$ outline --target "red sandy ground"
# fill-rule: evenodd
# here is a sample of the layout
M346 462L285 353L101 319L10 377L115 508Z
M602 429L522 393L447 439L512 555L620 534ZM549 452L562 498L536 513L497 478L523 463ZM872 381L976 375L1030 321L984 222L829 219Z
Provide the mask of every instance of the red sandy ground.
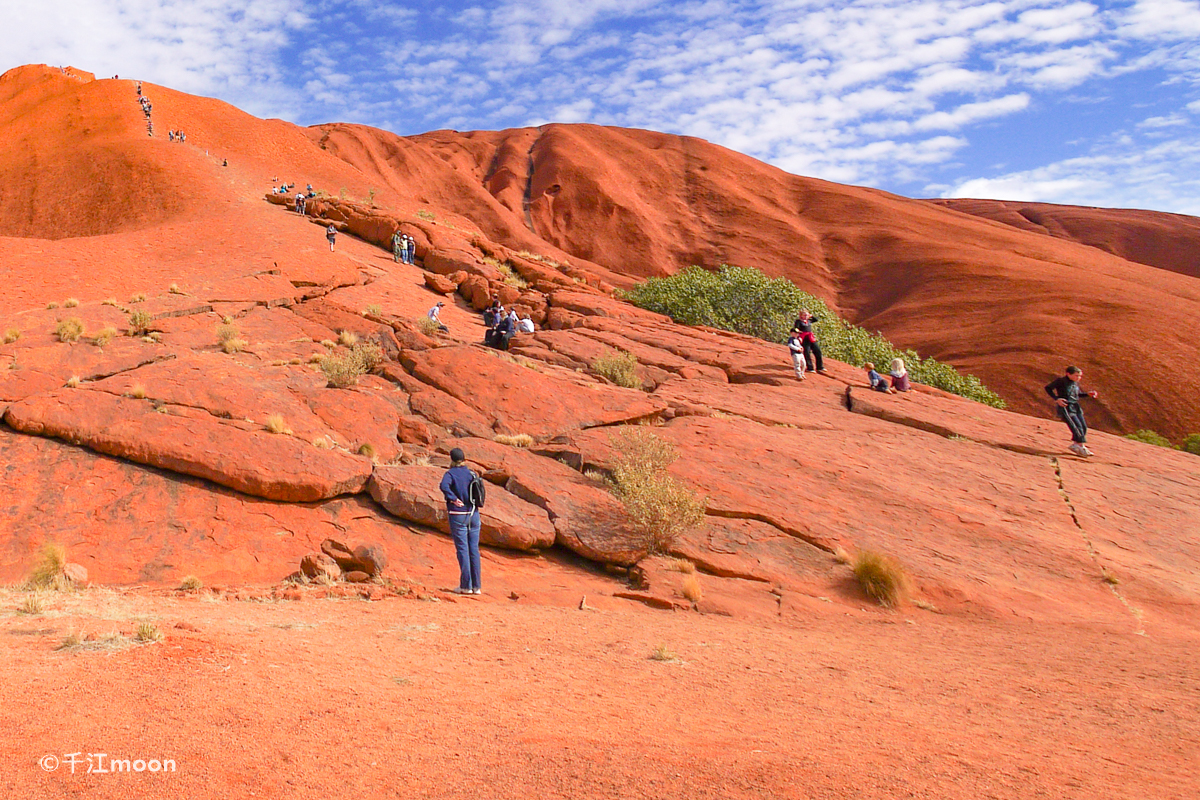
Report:
M762 798L1193 798L1200 787L1195 755L1200 744L1200 709L1194 635L1153 631L1142 637L1107 627L994 621L967 624L929 612L898 613L842 607L811 598L784 598L779 621L762 624L682 612L652 611L590 596L587 611L508 600L496 588L480 599L434 602L411 599L210 602L151 593L95 591L55 600L43 618L12 615L19 594L6 594L0 626L0 723L9 734L0 747L0 794L7 798L203 798L207 797L452 798ZM75 752L176 760L175 774L83 774L87 764L45 773L37 760ZM108 652L55 651L67 631L129 631L141 619L153 620L168 636L163 642ZM659 663L648 657L662 645L679 658Z

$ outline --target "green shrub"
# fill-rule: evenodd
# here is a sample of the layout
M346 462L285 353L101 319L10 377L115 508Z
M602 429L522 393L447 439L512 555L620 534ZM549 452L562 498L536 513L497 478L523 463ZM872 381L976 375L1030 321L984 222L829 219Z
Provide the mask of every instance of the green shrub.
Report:
M666 469L679 457L674 445L654 434L648 427L629 426L609 438L615 454L611 480L612 491L623 504L630 527L648 554L667 552L680 534L703 524L706 512L706 502L689 487L669 474Z
M1155 431L1148 429L1142 429L1130 434L1126 435L1126 438L1148 444L1170 448L1174 447L1170 440Z
M694 265L672 277L651 279L624 293L625 299L640 307L667 315L683 324L708 326L737 332L773 342L785 342L797 310L807 309L820 320L815 326L824 355L854 365L870 362L886 364L896 357L902 358L913 381L936 387L999 408L1005 407L1004 401L974 376L959 373L954 367L931 358L923 359L915 351L898 349L882 336L850 324L833 314L825 303L784 278L770 279L759 270L722 265L715 273Z
M1193 433L1184 438L1181 448L1183 451L1196 455L1200 455L1200 433Z
M607 379L619 386L627 388L642 388L642 383L635 372L638 362L635 356L625 351L619 350L610 350L593 360L591 366L592 370L595 374Z

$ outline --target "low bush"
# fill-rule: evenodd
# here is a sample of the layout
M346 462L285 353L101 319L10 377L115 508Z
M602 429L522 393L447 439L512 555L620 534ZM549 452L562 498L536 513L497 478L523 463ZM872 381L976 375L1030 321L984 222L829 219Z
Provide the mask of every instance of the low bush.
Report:
M10 344L14 343L20 339L22 335L21 331L15 328L11 328L5 331L3 342L5 344Z
M151 313L142 310L136 310L131 312L128 318L130 334L136 336L146 335L153 320Z
M617 350L609 350L594 359L591 365L593 373L625 388L642 388L642 383L635 372L639 362L635 356L625 351Z
M248 342L244 339L240 338L232 338L225 341L221 342L221 348L224 353L229 354L233 354L241 352L248 346Z
M376 304L370 304L362 312L364 316L373 316L378 317L382 315L382 309L380 305Z
M347 353L340 355L328 355L319 360L319 367L333 388L346 388L356 385L359 377L377 368L384 358L380 347L370 342L361 342L355 344Z
M666 552L681 534L702 524L705 518L706 502L689 487L668 473L667 468L679 457L673 444L659 437L648 428L641 426L629 426L609 437L615 456L611 476L611 490L623 504L630 528L648 554Z
M419 332L426 336L432 337L437 335L440 331L440 327L436 321L428 317L421 317L416 320L416 325Z
M203 588L203 583L196 575L189 575L182 579L179 588L183 591L193 592L198 591Z
M80 301L77 299L72 297L64 301L63 306L66 308L74 308L80 306Z
M339 331L337 343L343 346L352 347L358 343L359 339L358 335L351 331L347 330Z
M1193 433L1184 438L1181 448L1184 451L1194 455L1200 455L1200 433Z
M84 333L84 325L82 320L77 317L71 317L57 321L55 329L55 333L59 340L63 342L76 342Z
M506 445L518 447L527 448L533 445L534 441L533 437L527 434L518 434L512 435L502 434L498 434L493 437L495 442Z
M784 278L770 279L759 270L724 265L715 273L695 265L669 278L653 278L624 293L625 299L640 307L670 316L675 321L690 325L703 325L737 332L773 342L784 342L798 310L807 309L820 320L814 327L825 356L852 364L871 362L884 365L897 357L903 358L912 380L1000 408L1004 407L1004 401L974 376L960 373L952 366L932 359L923 359L915 351L898 349L882 336L850 324L833 314L824 302Z
M31 590L48 589L58 591L63 591L71 588L71 583L62 572L65 564L65 548L61 545L53 543L48 543L43 546L38 559L30 573L25 586Z
M893 607L899 602L907 588L907 577L902 566L891 557L872 551L859 551L855 556L852 567L854 576L866 595L885 607Z
M94 338L94 343L99 347L104 347L118 335L118 331L114 327L108 326L99 331Z
M1175 447L1170 440L1155 431L1148 429L1142 429L1130 434L1127 434L1125 438L1144 443L1169 448Z
M133 639L140 643L151 643L163 641L164 636L160 630L153 624L147 622L143 622L138 625Z

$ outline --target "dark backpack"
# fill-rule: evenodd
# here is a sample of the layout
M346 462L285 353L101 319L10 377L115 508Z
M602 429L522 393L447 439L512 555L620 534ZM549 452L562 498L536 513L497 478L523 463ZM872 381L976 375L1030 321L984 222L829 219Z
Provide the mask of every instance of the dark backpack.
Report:
M486 488L484 480L479 476L472 472L472 478L468 488L468 498L472 506L477 509L484 507L486 498Z

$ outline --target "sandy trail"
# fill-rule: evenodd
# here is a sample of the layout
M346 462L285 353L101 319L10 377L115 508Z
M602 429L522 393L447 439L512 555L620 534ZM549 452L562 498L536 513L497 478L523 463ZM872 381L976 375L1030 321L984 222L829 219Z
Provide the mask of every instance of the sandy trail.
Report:
M1200 746L1200 711L1194 634L1166 630L1144 637L1093 627L954 619L930 613L850 610L812 600L773 625L619 605L584 611L495 599L432 602L409 599L237 602L96 590L51 600L43 616L16 614L22 594L6 592L0 622L0 724L9 733L0 747L0 794L8 798L391 797L468 798L585 797L842 798L1195 797L1200 785L1194 756ZM175 774L85 774L87 762L45 773L37 759L74 752L177 761ZM168 635L162 643L98 652L55 651L67 631L132 631L139 620L151 620ZM679 657L663 663L649 658L661 646Z

